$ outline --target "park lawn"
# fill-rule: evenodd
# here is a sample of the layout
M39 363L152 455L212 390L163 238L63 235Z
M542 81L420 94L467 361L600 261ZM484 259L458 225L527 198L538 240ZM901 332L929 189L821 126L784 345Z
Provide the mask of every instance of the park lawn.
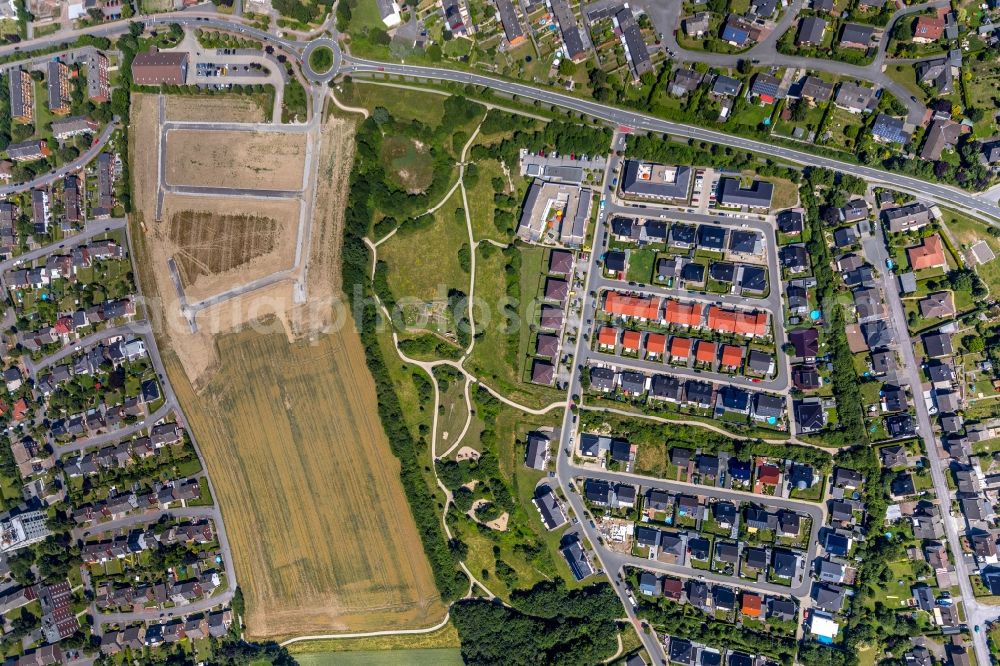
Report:
M515 509L509 516L507 530L489 532L475 525L471 519L461 519L455 523L470 549L465 562L471 572L503 600L509 600L511 589L524 589L544 580L562 577L572 588L581 584L574 581L567 564L559 552L560 539L569 524L551 532L546 530L531 502L537 483L545 477L545 473L525 467L523 463L527 433L542 427L556 426L560 417L558 413L543 416L527 415L511 407L501 406L495 422L495 449L490 449L497 457L500 475L515 501ZM498 557L515 571L517 581L510 587L496 575L496 564ZM528 554L532 547L538 547L534 555Z
M644 249L640 250L635 250L630 253L627 274L627 280L642 283L647 283L652 280L654 265L656 258L656 252L649 249Z
M406 424L415 442L424 438L429 439L432 425L432 402L433 390L430 377L421 368L404 363L398 355L393 344L391 327L384 327L377 335L379 346L393 385L393 390L400 404ZM443 503L444 497L438 485L431 467L421 467L422 475L432 497Z
M360 2L352 6L349 32L359 34L368 29L375 29L384 30L385 26L382 19L376 3Z
M510 241L510 237L498 229L494 224L495 207L494 200L495 191L492 184L493 178L501 178L506 182L502 169L498 161L490 159L477 161L478 175L478 182L471 188L466 185L466 190L470 216L472 223L474 237L477 241L485 239L491 239L505 244Z
M475 377L506 396L523 404L539 407L562 398L562 394L553 388L534 385L523 381L526 372L530 372L530 360L527 355L535 350L529 346L534 336L529 328L535 321L528 321L529 305L538 296L547 255L543 247L520 247L522 266L521 297L516 305L518 310L517 321L509 322L499 308L506 298L505 266L506 260L499 248L493 248L487 259L483 254L484 244L477 249L476 299L477 303L476 341L466 367ZM507 326L517 325L517 348L513 366L509 361ZM538 316L537 310L529 314Z
M344 103L353 106L362 106L372 111L377 107L385 107L394 118L419 121L430 126L438 126L443 118L445 96L431 92L390 85L354 80L349 86L345 85L341 96ZM369 3L358 3L360 7Z
M387 650L391 650L390 654L394 655L403 650L457 648L460 644L457 631L452 623L448 622L445 626L433 632L418 634L401 634L378 636L369 636L351 639L339 638L302 641L288 645L288 649L301 664L310 663L314 666L328 665L330 655L324 653L372 651L372 657L378 656L376 651L385 656ZM308 659L315 653L320 653L321 661L309 662Z
M468 234L464 218L455 214L456 210L462 207L461 193L456 190L450 199L433 214L434 222L427 227L409 231L402 228L392 238L378 247L378 258L389 265L388 282L397 300L414 299L424 302L447 297L448 290L453 288L467 293L469 288L468 274L463 271L458 259L459 248L468 244Z
M464 379L458 379L451 382L447 391L440 396L440 402L438 426L439 440L439 456L453 443L464 428L469 412L464 396Z
M434 177L434 159L430 152L415 139L404 135L398 135L384 136L381 148L381 160L388 176L393 180L396 186L408 192L425 192L432 182Z

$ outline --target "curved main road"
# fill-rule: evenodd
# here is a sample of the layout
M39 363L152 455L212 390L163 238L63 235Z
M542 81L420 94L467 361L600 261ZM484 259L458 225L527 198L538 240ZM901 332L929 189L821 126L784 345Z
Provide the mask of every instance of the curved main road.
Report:
M830 168L956 207L980 218L992 217L991 223L1000 225L1000 206L954 187L817 155L811 153L682 123L674 122L549 90L463 71L372 61L337 52L341 56L339 68L335 67L330 72L350 74L389 74L480 86L554 105L620 125L647 131L668 133L682 137L710 142L755 152L792 163ZM219 19L218 15L193 12L180 12L148 16L139 20L148 28L175 22L183 26L210 28L240 33L273 45L299 57L309 43L281 37L242 23L236 18ZM777 64L827 70L868 79L884 60L884 46L880 46L880 55L873 64L856 70L845 63L764 53L748 52L739 57L720 54L685 52L687 57L704 58L703 62L728 64L748 55L756 57L761 64ZM122 21L0 47L0 57L20 52L25 54L60 44L69 44L78 36L88 35L108 37L128 32L130 21ZM906 13L940 5L944 0L933 1L905 8L894 15L893 21ZM6 187L18 191L30 187L20 184ZM772 40L765 40L759 47L773 45ZM909 100L909 95L896 95L903 100ZM884 86L892 90L892 86L886 82Z
M732 135L719 131L662 119L636 111L627 110L584 99L574 97L550 90L462 71L370 61L345 54L342 72L350 74L387 74L484 87L578 112L618 125L649 132L665 133L686 138L714 143L757 153L795 164L823 167L857 176L866 180L909 192L959 208L981 218L988 216L991 223L1000 226L1000 206L952 186L934 183L872 167L850 163L766 142Z

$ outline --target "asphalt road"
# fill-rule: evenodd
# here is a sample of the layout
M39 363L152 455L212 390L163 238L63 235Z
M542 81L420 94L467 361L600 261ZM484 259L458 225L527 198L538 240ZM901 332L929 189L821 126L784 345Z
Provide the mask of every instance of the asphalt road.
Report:
M74 160L56 169L27 182L7 185L0 187L0 195L5 195L20 192L50 184L63 177L82 168L101 153L117 127L120 119L116 116L107 126L101 134L96 142L82 154Z
M71 344L65 346L57 352L45 357L36 363L27 357L22 357L29 375L36 378L40 372L75 354L79 349L88 347L113 337L122 336L131 337L148 336L151 331L149 325L145 322L136 322L97 331L83 337Z
M870 182L917 194L923 198L946 204L979 217L991 216L994 224L1000 225L1000 206L954 187L889 172L876 168L849 163L762 141L729 135L723 132L657 118L635 111L630 111L532 86L461 71L370 61L345 54L342 72L346 74L388 74L479 86L561 107L628 128L671 135L709 142L754 152L796 164L828 168L860 177Z
M624 473L579 468L573 465L571 455L577 440L577 418L572 408L573 396L583 395L580 380L589 351L583 335L577 335L571 375L567 385L567 404L558 436L559 446L556 459L556 478L579 523L575 528L593 547L597 565L606 572L646 650L657 661L667 658L655 630L644 628L628 598L622 575L623 566L629 565L680 576L704 575L707 580L785 594L808 595L808 572L816 555L817 543L815 537L823 522L825 506L777 498L764 498L758 495L731 490L692 486ZM569 489L574 477L601 478L612 481L659 487L682 492L699 492L715 497L729 497L740 500L761 501L807 513L812 519L812 530L803 579L795 588L768 589L724 576L711 575L689 568L636 558L609 550L600 544L598 531L590 525L583 500L578 493ZM599 262L607 233L606 216L602 216L595 233L594 248L588 260L583 292L588 294L594 291L601 280ZM590 329L586 322L595 320L596 298L587 298L578 315L577 331ZM613 157L608 163L600 191L610 200L610 183L617 170L618 157ZM622 134L616 132L611 145L617 145ZM771 274L780 276L780 271Z
M55 454L61 457L71 454L78 453L85 450L119 442L129 438L147 428L166 418L176 407L173 396L167 398L164 404L155 412L144 419L133 424L101 434L79 439L67 444L56 447Z
M996 617L995 605L992 611L977 601L970 580L970 573L964 558L960 531L950 503L954 493L949 486L946 477L949 458L943 453L940 440L935 435L932 422L922 392L922 378L913 348L920 343L910 339L906 324L907 320L893 271L880 271L880 281L884 296L889 306L889 320L895 331L895 348L902 358L903 362L897 373L910 387L914 400L920 437L924 443L935 493L939 500L945 532L955 565L955 572L967 616L967 623L971 626ZM874 225L874 234L863 239L863 251L867 260L875 266L885 266L888 257L881 225ZM992 664L984 632L973 632L972 636L978 664Z
M13 258L0 262L0 273L4 272L52 254L57 254L74 247L85 243L98 236L113 230L124 229L128 221L124 218L110 218L112 219L90 221L82 232L58 242L46 245Z
M918 193L924 198L953 206L977 216L1000 217L1000 206L955 188L818 156L806 152L661 119L544 89L465 72L370 61L344 55L339 72L354 74L388 74L482 86L588 115L623 127L701 140L755 152L792 163L825 167L858 176L870 182L884 183L897 189ZM151 28L160 22L237 31L297 54L307 43L282 38L238 23L234 19L185 13L146 18L144 22ZM79 34L114 35L127 31L128 21L97 27L1 48L0 55L63 43ZM60 455L127 436L128 428L60 448ZM560 451L557 465L559 482L564 488L575 473L593 476L595 472L576 469ZM55 180L73 168L69 165L61 170L42 177L37 182L0 188L0 194L21 190ZM832 65L826 61L804 61L775 54L775 64L823 69ZM572 442L575 417L571 408L564 413L561 442ZM189 613L221 603L221 597L173 609L170 614ZM595 554L612 573L623 564L599 545ZM653 631L648 634L640 630L639 635L650 654L661 654L662 650ZM597 252L591 256L586 282L588 292L596 288ZM171 388L165 384L167 403L150 419L161 418L177 405ZM106 614L99 617L104 623L150 618L127 614ZM166 377L152 338L148 341L155 368L165 383ZM576 493L566 492L570 502L579 517L585 516L582 500ZM579 392L579 371L574 370L567 389L568 397ZM620 581L615 581L617 591L634 623L636 618L625 598ZM596 546L597 536L582 519L579 528ZM849 66L834 62L836 73L854 75ZM314 123L322 103L319 95L313 95ZM580 315L581 324L589 311L592 319L594 305L591 299ZM816 505L795 506L796 510L821 510ZM581 359L582 336L578 336L576 359ZM770 64L766 55L758 57L759 64ZM810 548L809 563L815 553L816 545L814 541ZM980 654L980 641L976 641L977 656L985 663ZM814 529L818 529L823 520L814 520ZM712 489L713 495L722 495L722 489ZM772 270L772 281L781 273ZM768 503L777 503L778 499L768 498Z
M586 364L588 358L607 363L655 372L666 372L694 379L703 379L725 383L740 384L781 393L787 392L790 384L788 360L782 349L787 340L784 325L780 269L773 223L754 218L738 218L677 211L652 203L644 203L642 208L615 203L613 188L607 182L602 193L606 200L605 213L599 219L594 238L595 254L602 256L608 245L610 219L619 214L718 225L734 229L745 228L752 229L762 234L765 244L765 259L769 274L770 292L762 299L726 294L713 294L651 284L633 285L624 281L605 278L599 267L592 277L588 292L614 289L647 295L683 299L687 302L720 304L743 310L758 309L769 312L774 331L776 375L773 379L763 379L758 383L747 377L699 371L658 362L620 357L583 348L576 358L578 363ZM589 299L587 321L596 321L597 299ZM608 162L608 174L616 174L620 158L614 155ZM584 329L594 336L594 327L587 325Z
M808 515L812 522L808 553L805 559L805 570L811 571L818 547L817 534L825 519L824 507L820 504L777 497L768 497L748 492L669 481L640 475L579 467L567 462L567 471L572 477L597 479L611 482L638 485L644 488L654 488L674 493L698 494L716 499L729 500L737 503L750 501L779 509L785 509ZM694 569L689 566L673 565L607 551L604 562L611 560L618 562L619 567L613 567L608 571L615 571L621 566L626 565L653 569L690 578L701 577L715 582L760 590L768 593L804 597L810 595L811 578L807 574L793 587L763 582L750 582L737 577ZM579 513L579 507L574 506L582 523L584 514Z
M833 169L956 207L972 215L993 217L992 223L1000 225L1000 206L954 187L887 172L877 168L853 164L761 141L728 135L722 132L674 122L545 89L468 72L366 60L342 53L338 74L390 74L481 86L562 107L629 128L654 132L660 132L752 151L797 164L817 166ZM192 11L151 16L142 20L149 27L170 23L235 31L271 44L297 57L308 43L279 37L241 23L234 17L219 18L217 14ZM129 21L122 21L0 47L0 56L39 49L68 42L83 34L111 36L127 32ZM808 67L832 66L837 73L852 75L850 65L807 59L801 61L775 53L775 64ZM0 188L0 194L24 190L24 184ZM925 5L914 5L907 10L919 10ZM935 0L926 6L936 6L944 0ZM759 64L770 64L763 55Z
M878 45L875 59L868 65L859 66L828 59L784 55L778 52L776 46L779 39L789 28L796 29L793 25L802 7L802 0L797 0L789 5L773 31L762 41L742 53L734 55L686 50L680 47L677 41L675 31L679 29L682 3L673 2L663 3L653 0L638 0L637 5L643 7L653 20L662 37L663 44L673 60L682 63L703 63L718 67L736 68L740 60L752 60L756 65L794 67L830 73L870 81L890 91L908 110L907 122L915 126L921 123L927 110L921 102L912 98L912 92L882 71L887 60L886 53L890 35L896 21L905 16L928 9L948 6L947 0L935 0L901 8L894 13L885 29L885 34Z

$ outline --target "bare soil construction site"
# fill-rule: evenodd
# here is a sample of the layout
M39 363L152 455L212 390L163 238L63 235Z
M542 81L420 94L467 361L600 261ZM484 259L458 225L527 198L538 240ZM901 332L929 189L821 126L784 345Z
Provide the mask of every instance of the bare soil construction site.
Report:
M248 202L238 197L198 197L168 194L164 199L163 236L157 253L165 262L173 257L180 270L184 293L189 303L201 301L239 285L262 279L279 272L292 270L294 266L297 227L301 206L296 200L272 200Z
M172 185L272 190L296 190L302 187L306 136L302 133L229 131L212 131L173 129L166 133L167 164L165 182Z
M133 220L132 236L144 291L167 368L181 404L206 457L230 535L239 581L247 602L247 636L257 639L315 633L421 627L438 622L445 614L420 543L377 412L377 400L357 332L339 298L340 243L353 145L353 123L337 118L286 133L266 132L268 142L291 137L289 151L265 163L281 164L287 175L271 178L258 169L266 147L250 129L240 131L252 147L223 147L231 126L222 124L210 141L215 153L190 139L174 143L175 130L163 131L166 108L155 95L134 95L130 136L134 196L139 212ZM240 189L217 197L162 191L172 172L184 182ZM184 163L230 159L224 175L191 176ZM301 197L275 198L242 193L251 187L303 189ZM161 163L159 152L165 134L171 136Z
M208 97L201 95L169 95L166 100L166 115L168 120L214 122L265 122L265 112L255 100L245 95L227 94Z

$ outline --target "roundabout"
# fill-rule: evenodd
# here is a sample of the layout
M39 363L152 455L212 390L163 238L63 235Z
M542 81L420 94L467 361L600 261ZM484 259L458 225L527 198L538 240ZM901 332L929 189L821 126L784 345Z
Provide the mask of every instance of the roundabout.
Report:
M342 61L342 52L336 41L327 37L321 37L309 42L302 51L301 62L302 69L307 79L314 82L327 83L337 75Z

